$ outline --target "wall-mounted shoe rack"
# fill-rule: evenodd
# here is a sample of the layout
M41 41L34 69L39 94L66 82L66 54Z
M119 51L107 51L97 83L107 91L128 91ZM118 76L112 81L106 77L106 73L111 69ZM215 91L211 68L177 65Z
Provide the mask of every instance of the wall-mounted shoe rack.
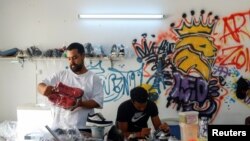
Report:
M56 60L65 60L68 58L60 57L26 57L22 58L16 57L0 57L0 60L10 60L11 62L20 63L22 68L24 65L25 61L34 61L49 60L53 61ZM86 57L87 59L92 60L108 61L110 61L111 67L115 66L114 65L114 61L119 61L125 59L125 57L117 56L119 57L114 56L111 56L107 57Z

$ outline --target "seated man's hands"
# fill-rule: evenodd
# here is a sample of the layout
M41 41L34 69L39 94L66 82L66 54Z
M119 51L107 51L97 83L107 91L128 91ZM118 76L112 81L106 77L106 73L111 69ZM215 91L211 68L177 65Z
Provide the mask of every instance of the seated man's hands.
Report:
M166 133L167 133L171 130L170 129L167 123L163 122L159 127L160 130Z
M141 132L139 133L141 133L141 137L145 137L150 135L151 128L142 128Z

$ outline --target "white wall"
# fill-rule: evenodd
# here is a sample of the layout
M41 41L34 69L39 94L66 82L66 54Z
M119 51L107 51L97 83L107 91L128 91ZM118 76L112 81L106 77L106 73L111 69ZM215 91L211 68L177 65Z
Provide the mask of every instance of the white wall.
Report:
M14 64L10 63L10 60L6 59L8 60L2 60L0 61L1 65L0 78L1 78L0 87L0 100L1 104L0 109L1 112L0 117L0 121L7 120L16 120L16 108L18 104L26 103L35 102L36 98L35 92L36 94L35 86L36 88L35 81L35 69L34 64L30 63L27 62L23 68L18 64Z
M198 14L201 9L213 12L221 17L228 16L233 13L249 10L250 0L237 1L217 0L202 1L192 0L187 1L183 0L125 0L127 1L107 0L103 1L99 0L92 0L90 1L84 0L0 0L0 50L16 47L20 49L25 49L35 44L44 51L49 48L59 48L70 43L75 41L83 43L90 42L96 45L103 45L104 48L109 51L111 46L115 43L121 43L130 49L132 40L136 38L140 39L142 33L155 34L165 31L169 28L170 23L180 21L182 13L190 13L191 10L195 10ZM0 121L7 120L16 120L16 107L21 104L32 102L43 101L41 97L37 98L36 83L46 75L59 69L54 67L56 61L49 62L43 61L25 63L23 68L18 64L13 64L7 59L0 59L0 68ZM76 17L81 13L150 13L162 13L168 15L168 19L155 21L148 20L83 20ZM242 124L244 119L249 113L249 105L243 104L237 101L229 104L224 100L214 123L229 123ZM118 100L105 103L105 107L102 111L108 119L115 119L117 106L124 100L129 98L129 96L124 96ZM166 96L162 93L157 103L159 107L161 117L165 118L170 117L177 117L177 111L172 108L166 108ZM133 60L116 61L114 67L119 68L119 64L125 64L125 70L136 70L139 66L134 55ZM103 66L107 70L110 66L109 61L103 61ZM67 63L61 63L60 68L63 70ZM245 40L249 44L249 38ZM245 71L244 75L248 74L250 73ZM41 73L36 72L41 71Z

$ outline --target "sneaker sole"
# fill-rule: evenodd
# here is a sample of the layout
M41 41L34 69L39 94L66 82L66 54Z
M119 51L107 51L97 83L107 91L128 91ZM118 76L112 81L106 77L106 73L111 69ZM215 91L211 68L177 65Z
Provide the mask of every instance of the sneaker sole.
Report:
M103 124L99 124L88 122L86 122L86 126L93 127L93 126L96 127L104 127L111 126L113 124L111 123Z

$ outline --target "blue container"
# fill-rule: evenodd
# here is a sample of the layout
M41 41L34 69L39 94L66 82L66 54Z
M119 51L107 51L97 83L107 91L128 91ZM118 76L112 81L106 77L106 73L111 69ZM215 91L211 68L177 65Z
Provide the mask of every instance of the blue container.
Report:
M169 125L170 129L170 135L173 136L175 136L179 141L181 139L180 126L178 125Z

